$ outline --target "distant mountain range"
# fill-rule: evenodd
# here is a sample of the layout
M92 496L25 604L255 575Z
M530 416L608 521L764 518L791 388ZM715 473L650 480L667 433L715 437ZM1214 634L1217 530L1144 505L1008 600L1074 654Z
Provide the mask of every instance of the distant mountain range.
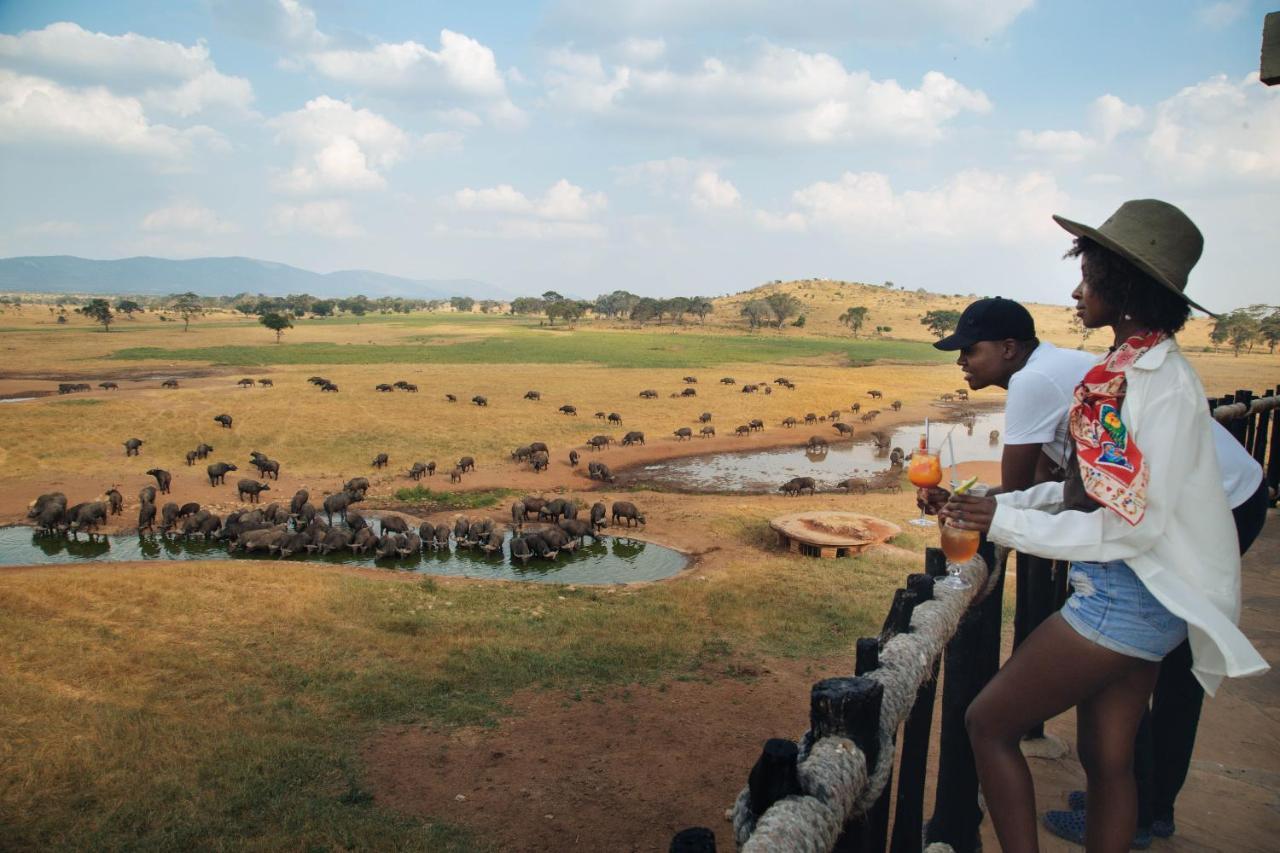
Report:
M283 296L293 293L307 293L317 297L390 296L429 299L467 296L478 299L510 300L514 295L487 283L471 279L412 279L365 270L348 270L322 274L284 264L241 257L176 260L143 256L114 260L97 260L62 255L0 258L0 291L55 293L85 293L161 295L191 291L204 296L227 296L244 292Z

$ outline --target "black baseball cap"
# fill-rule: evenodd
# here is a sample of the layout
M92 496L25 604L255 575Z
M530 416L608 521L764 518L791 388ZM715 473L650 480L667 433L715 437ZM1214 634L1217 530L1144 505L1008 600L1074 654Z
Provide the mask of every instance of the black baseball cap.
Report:
M1033 318L1027 309L1018 302L999 297L981 299L971 304L963 311L954 333L936 342L933 346L939 350L952 351L966 348L980 341L990 341L1011 339L1028 340L1036 337Z

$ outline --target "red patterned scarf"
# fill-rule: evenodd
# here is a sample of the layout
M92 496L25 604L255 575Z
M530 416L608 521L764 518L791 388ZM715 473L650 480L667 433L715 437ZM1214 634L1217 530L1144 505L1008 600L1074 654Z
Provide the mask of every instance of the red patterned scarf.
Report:
M1143 456L1120 417L1121 404L1128 383L1123 371L1167 336L1161 332L1148 332L1130 337L1090 370L1075 390L1075 402L1069 414L1070 432L1075 442L1083 485L1087 493L1100 504L1111 509L1130 524L1135 526L1145 514L1149 470L1143 465Z

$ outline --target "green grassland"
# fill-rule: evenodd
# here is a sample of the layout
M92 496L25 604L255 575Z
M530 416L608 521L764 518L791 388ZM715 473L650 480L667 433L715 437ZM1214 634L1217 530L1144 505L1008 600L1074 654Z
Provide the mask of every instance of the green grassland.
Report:
M610 685L721 677L730 665L768 655L800 657L834 653L877 627L887 581L911 568L769 556L709 584L658 584L636 590L369 578L297 565L223 562L134 567L72 567L6 576L0 587L0 735L7 770L0 779L0 824L14 849L485 850L484 840L455 827L424 822L380 809L362 784L360 744L385 723L486 725L516 690L531 688L592 692Z
M199 362L233 366L364 364L554 364L587 363L630 368L689 367L752 363L784 364L818 360L846 365L857 365L882 360L916 363L944 363L950 360L926 343L920 342L730 334L600 331L580 329L567 333L517 327L495 328L493 334L480 337L449 338L419 337L385 344L289 343L252 346L202 346L187 348L131 347L115 351L109 358L132 361L153 360Z

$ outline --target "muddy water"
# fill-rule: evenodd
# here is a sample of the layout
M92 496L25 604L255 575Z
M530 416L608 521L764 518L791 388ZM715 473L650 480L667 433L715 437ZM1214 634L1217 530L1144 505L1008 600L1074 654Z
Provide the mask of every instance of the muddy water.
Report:
M687 558L672 549L623 537L606 537L604 542L591 541L574 552L561 551L556 560L531 559L526 563L510 558L510 534L506 534L501 552L488 556L477 550L459 548L451 541L449 549L429 550L408 558L391 560L355 555L349 552L291 557L290 560L381 568L435 575L574 584L608 584L658 580L676 574L687 565ZM31 527L15 526L0 528L0 566L158 560L276 559L262 554L229 554L222 543L158 536L114 536L72 540L65 537L37 535Z
M619 472L618 481L627 486L643 486L657 489L712 493L762 493L776 491L781 483L794 477L813 476L821 488L833 489L836 483L850 477L863 476L889 468L889 449L898 446L909 452L917 446L924 424L907 425L892 430L890 447L879 452L867 434L871 430L859 428L853 441L837 442L829 423L792 428L796 446L790 447L692 456L655 463ZM980 412L971 431L963 424L941 421L931 421L930 438L934 446L950 433L956 461L999 461L1003 445L1001 439L993 442L988 438L992 430L1004 431L1004 412ZM832 443L826 453L808 453L803 446L811 435L821 436ZM952 453L944 446L942 450L942 465L950 466Z

